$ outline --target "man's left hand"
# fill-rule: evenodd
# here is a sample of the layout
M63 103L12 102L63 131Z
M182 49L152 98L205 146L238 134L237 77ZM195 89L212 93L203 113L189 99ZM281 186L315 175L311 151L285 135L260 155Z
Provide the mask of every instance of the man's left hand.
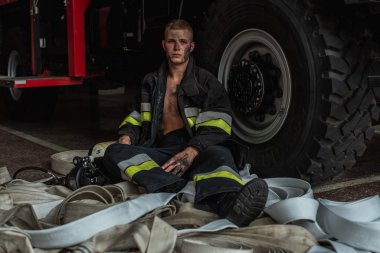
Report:
M170 172L178 176L182 176L187 170L191 165L193 161L195 158L199 153L198 149L197 149L193 147L187 147L182 151L178 153L166 162L162 167L166 172Z

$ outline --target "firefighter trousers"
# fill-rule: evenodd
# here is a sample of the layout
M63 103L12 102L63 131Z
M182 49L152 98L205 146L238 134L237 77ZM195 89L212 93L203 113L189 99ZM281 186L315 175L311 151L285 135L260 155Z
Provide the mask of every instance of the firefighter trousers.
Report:
M185 129L180 129L169 133L158 139L154 147L135 146L117 143L110 145L107 149L103 158L103 164L107 174L110 178L112 183L128 180L144 187L149 193L158 192L164 187L184 180L191 180L195 181L196 194L195 197L195 205L205 210L209 210L216 209L206 202L217 201L214 197L221 193L234 192L239 191L243 184L244 184L238 172L232 155L229 149L225 147L216 145L208 147L197 156L190 167L182 177L166 172L160 167L173 156L184 149L187 145L189 137Z

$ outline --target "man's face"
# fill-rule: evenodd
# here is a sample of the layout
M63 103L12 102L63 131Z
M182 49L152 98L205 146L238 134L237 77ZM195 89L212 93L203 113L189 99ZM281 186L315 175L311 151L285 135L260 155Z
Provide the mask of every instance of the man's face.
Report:
M192 39L192 33L187 29L167 29L165 35L165 39L161 42L167 57L170 63L175 64L182 64L188 61L190 54L193 50L195 45Z

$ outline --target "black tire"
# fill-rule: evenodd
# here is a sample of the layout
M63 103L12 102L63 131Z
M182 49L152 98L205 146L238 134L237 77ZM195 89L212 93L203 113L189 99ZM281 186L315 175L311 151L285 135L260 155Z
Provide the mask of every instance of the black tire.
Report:
M200 64L217 75L229 93L234 110L234 133L251 146L250 160L256 173L263 177L284 176L297 176L316 183L329 179L354 165L358 156L362 155L366 148L365 142L373 137L371 122L379 116L373 90L368 88L365 76L372 47L370 37L363 27L358 27L350 16L352 24L348 23L349 19L343 21L343 9L339 14L339 20L326 12L322 15L321 6L312 6L309 1L273 0L221 0L213 3L210 7L202 30L199 35L199 45L197 57ZM267 94L260 92L252 92L252 83L263 81L267 85L271 74L280 71L281 75L271 80L277 82L274 86L264 86ZM247 93L261 101L255 111L250 108L242 108L242 101L247 101ZM257 67L262 73L255 77L236 74L247 70L246 63L240 63L241 58L249 59L248 64L251 72ZM235 82L232 81L244 79L250 81L243 86L241 81ZM258 54L251 53L252 59L248 53L256 50ZM263 56L269 52L272 58ZM252 106L257 105L249 101Z
M55 87L51 88L24 88L26 89L3 88L2 91L4 97L5 107L11 119L21 121L35 121L48 120L54 112L57 100L58 89ZM30 66L27 61L30 57L26 49L27 45L25 32L18 28L11 28L8 33L5 44L5 50L3 56L2 69L1 71L3 75L14 76L26 76L30 75ZM16 60L11 64L9 64L9 59L12 58ZM8 65L12 65L11 69L8 68Z

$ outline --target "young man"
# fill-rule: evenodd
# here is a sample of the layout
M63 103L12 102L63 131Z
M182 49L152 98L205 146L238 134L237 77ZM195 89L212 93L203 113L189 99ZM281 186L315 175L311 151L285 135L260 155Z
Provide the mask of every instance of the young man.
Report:
M264 180L256 179L244 185L237 171L232 155L228 149L220 145L231 137L232 114L228 97L223 87L213 75L205 70L196 66L191 54L195 46L192 29L188 22L181 20L174 20L167 24L162 42L162 46L166 54L167 59L156 72L148 74L142 81L140 110L135 110L126 117L119 128L119 138L118 143L112 145L106 150L103 162L112 181L129 180L146 188L147 192L177 192L182 189L188 180L195 180L196 186L195 207L203 210L215 212L239 226L245 226L258 216L265 206L268 193L268 187Z

